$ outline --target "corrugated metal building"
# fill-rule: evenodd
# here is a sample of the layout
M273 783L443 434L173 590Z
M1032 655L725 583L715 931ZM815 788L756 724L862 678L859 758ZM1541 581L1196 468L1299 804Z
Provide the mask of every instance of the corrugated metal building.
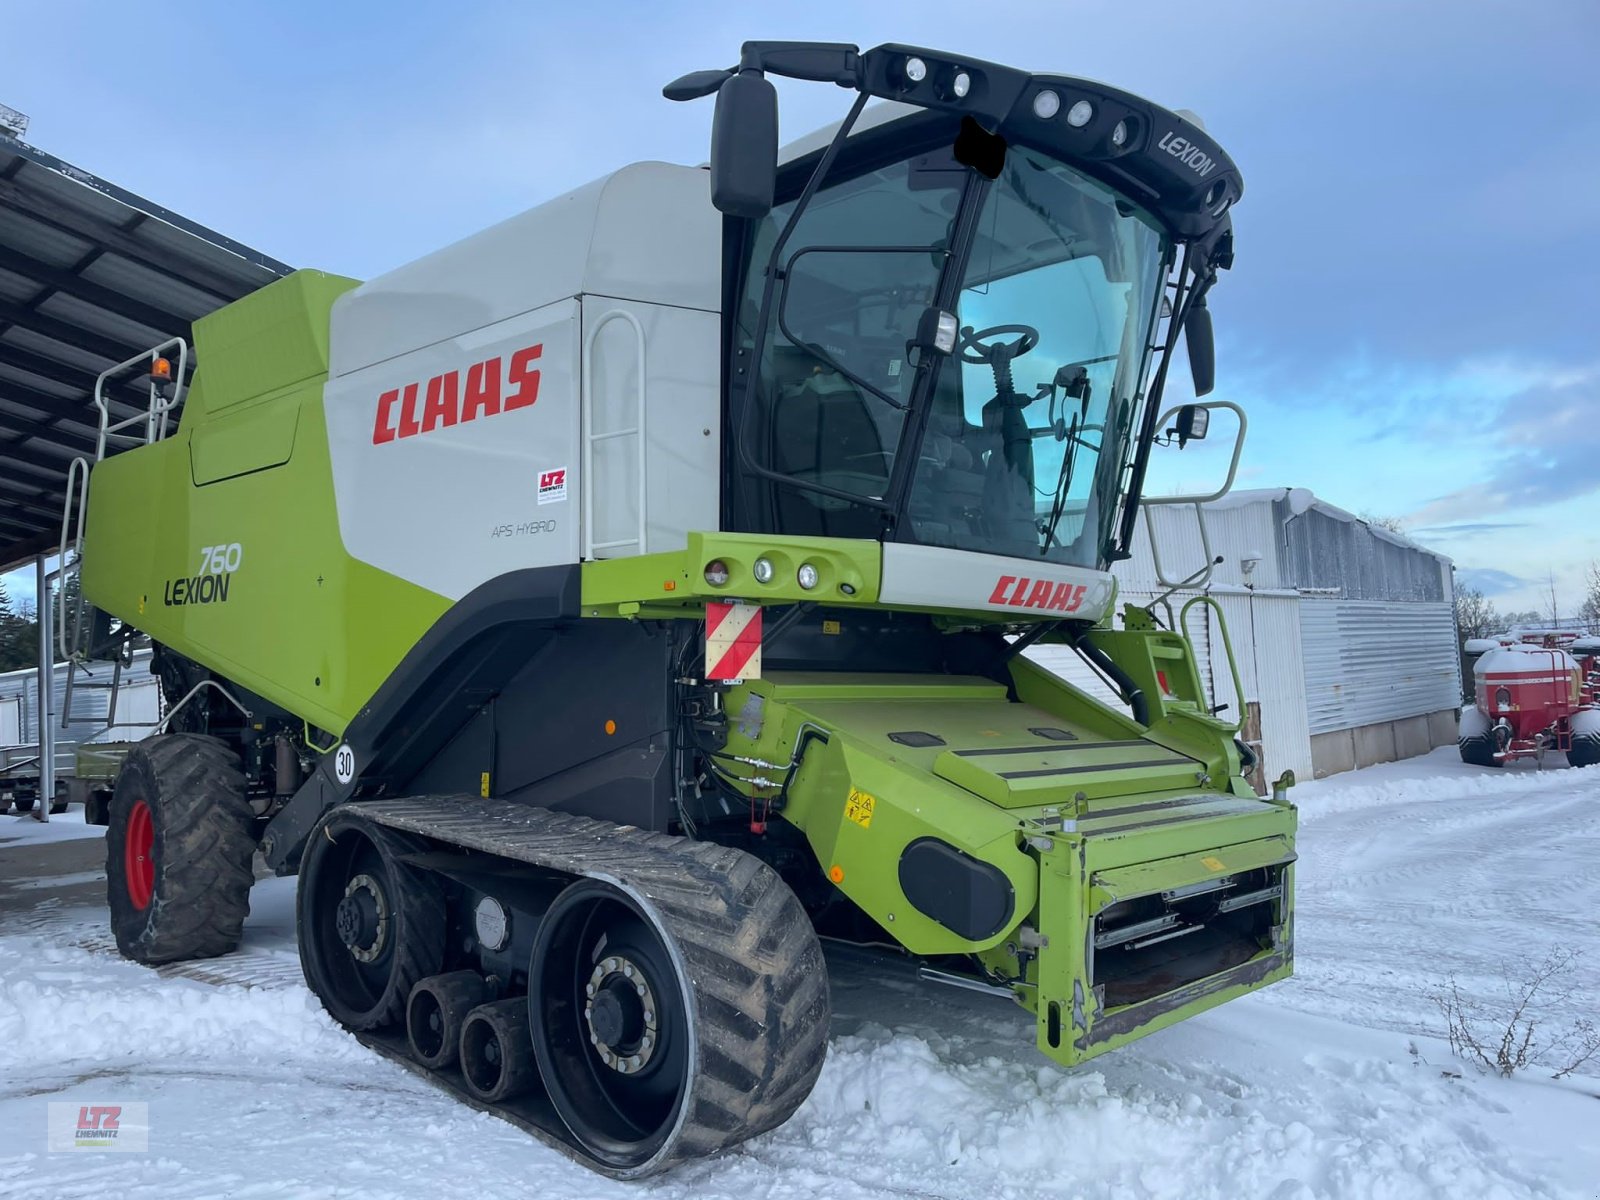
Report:
M1173 611L1201 589L1220 604L1230 634L1250 721L1246 731L1258 732L1268 780L1288 768L1304 779L1409 756L1455 741L1460 689L1449 559L1318 499L1304 488L1237 492L1206 507L1206 539L1192 506L1158 506L1148 511L1157 536L1153 555L1143 518L1133 558L1115 568L1124 601L1146 604L1167 589L1158 581L1186 578L1203 569L1208 557L1221 557L1204 588L1181 589L1172 596ZM1212 701L1238 712L1226 653L1209 610L1196 605L1189 630ZM1054 670L1101 695L1106 691L1070 650L1050 647L1035 654Z
M63 729L57 713L56 764L62 774L71 774L76 744L86 741L136 740L145 736L160 716L159 683L149 672L150 650L136 651L131 665L123 669L116 705L117 725L107 728L106 720L109 704L109 690L91 685L111 681L112 664L100 662L79 666L71 699L71 719ZM39 739L38 672L31 668L0 674L0 750L23 745L37 745ZM66 694L67 666L56 665L52 690L58 705Z

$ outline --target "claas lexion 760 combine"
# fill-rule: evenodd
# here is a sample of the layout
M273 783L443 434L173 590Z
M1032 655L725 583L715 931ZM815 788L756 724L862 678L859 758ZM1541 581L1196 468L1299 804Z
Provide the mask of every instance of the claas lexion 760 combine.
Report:
M364 1039L611 1176L640 1177L777 1127L804 1101L823 1064L831 1005L819 935L900 945L941 979L1006 995L1035 1017L1039 1050L1071 1065L1290 974L1294 808L1246 785L1236 724L1209 707L1183 624L1130 606L1116 624L1110 563L1127 556L1151 447L1204 435L1210 401L1163 414L1160 390L1182 333L1201 394L1210 388L1208 290L1229 262L1240 173L1197 121L1104 85L911 48L752 42L734 70L691 73L664 90L671 100L717 95L710 168L638 163L368 283L302 270L196 322L190 347L145 355L153 400L134 445L93 464L81 558L84 630L147 633L172 719L128 757L109 810L109 905L119 947L149 964L225 953L239 942L257 849L278 873L298 873L297 931L306 979L333 1017ZM779 153L774 75L836 83L857 93L842 125ZM1074 646L1125 701L1098 703L1022 653L1040 641Z

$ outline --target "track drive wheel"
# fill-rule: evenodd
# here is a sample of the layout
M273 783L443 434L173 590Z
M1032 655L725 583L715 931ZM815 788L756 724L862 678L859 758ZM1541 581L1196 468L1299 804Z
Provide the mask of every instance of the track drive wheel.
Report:
M639 1178L683 1158L702 1156L782 1123L808 1095L824 1061L829 1015L826 970L814 932L793 894L771 870L749 859L732 891L740 900L730 907L708 888L684 889L663 909L611 883L586 878L571 885L551 904L536 938L530 965L529 1016L541 1075L555 1108L583 1150L615 1176ZM696 891L705 891L705 912L688 912Z
M297 933L302 966L308 984L334 1019L354 1030L371 1030L403 1021L409 996L418 981L438 973L443 963L445 940L445 902L433 874L406 866L401 857L413 848L406 838L371 823L351 807L335 808L312 830L302 862L297 897Z
M239 943L253 879L254 822L237 756L221 740L188 733L152 736L130 751L119 774L110 804L107 834L107 891L112 927L120 953L136 962L152 964L217 956L232 951Z

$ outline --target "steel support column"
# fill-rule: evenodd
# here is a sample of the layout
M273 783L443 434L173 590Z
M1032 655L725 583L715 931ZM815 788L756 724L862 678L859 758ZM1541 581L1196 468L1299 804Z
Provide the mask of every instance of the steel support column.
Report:
M55 794L55 720L53 686L53 648L51 617L50 575L47 568L47 556L41 553L36 560L36 612L38 620L38 696L37 711L39 759L39 794L34 804L33 815L39 821L47 822Z

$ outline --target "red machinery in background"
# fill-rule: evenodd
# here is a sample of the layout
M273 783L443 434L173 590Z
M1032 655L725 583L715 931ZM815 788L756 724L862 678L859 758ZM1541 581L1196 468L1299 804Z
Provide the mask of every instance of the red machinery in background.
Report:
M1600 638L1566 634L1527 634L1524 639L1477 639L1466 643L1466 653L1474 658L1475 705L1462 712L1458 743L1463 762L1496 768L1517 757L1541 757L1547 752L1565 753L1571 766L1582 767L1600 763Z

